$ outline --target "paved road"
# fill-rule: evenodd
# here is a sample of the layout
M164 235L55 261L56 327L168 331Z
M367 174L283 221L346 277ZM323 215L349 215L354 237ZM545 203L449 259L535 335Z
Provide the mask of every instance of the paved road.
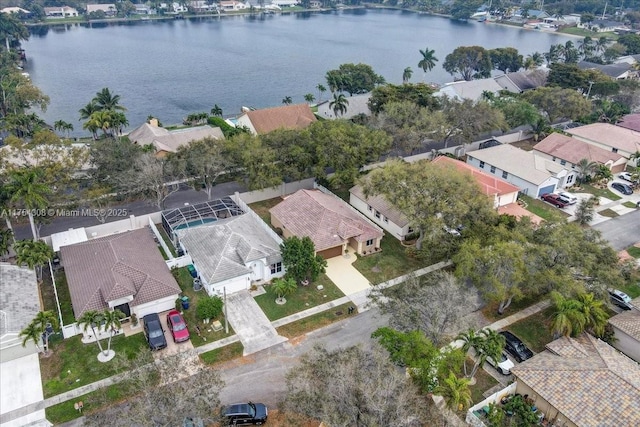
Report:
M600 231L604 237L616 251L622 250L640 241L640 210L635 211L592 226L593 228Z

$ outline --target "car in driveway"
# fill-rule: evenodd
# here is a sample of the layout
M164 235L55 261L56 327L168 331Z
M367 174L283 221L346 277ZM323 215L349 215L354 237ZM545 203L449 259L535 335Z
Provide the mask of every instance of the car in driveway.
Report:
M630 310L634 307L631 303L631 298L625 293L619 290L615 289L609 289L608 291L611 302L615 305L625 310Z
M530 358L533 357L533 352L515 335L508 331L502 331L498 332L505 338L505 350L513 356L517 360L515 361L521 362Z
M576 196L568 192L559 192L558 195L560 199L569 205L572 205L577 203L578 199Z
M632 183L636 183L637 181L632 178L632 174L628 172L623 172L618 175L618 178Z
M156 312L151 314L148 314L143 317L144 333L148 343L151 350L158 350L163 349L167 347L167 343L159 316Z
M166 319L167 321L167 326L170 332L175 343L178 343L187 341L191 338L185 321L182 315L176 310L171 310L167 315Z
M507 355L502 351L500 359L497 363L489 356L487 356L486 361L492 366L499 372L504 375L509 375L511 372L511 368L515 367L514 363L507 357Z
M268 415L268 409L265 404L248 402L249 403L237 403L226 406L223 410L222 415L227 421L229 425L262 425L267 421Z
M633 194L633 190L631 186L627 184L619 182L613 182L611 185L612 188L616 190L625 195L629 195Z
M542 200L555 206L559 208L563 208L567 206L569 203L563 200L558 194L552 193L546 193L541 196Z

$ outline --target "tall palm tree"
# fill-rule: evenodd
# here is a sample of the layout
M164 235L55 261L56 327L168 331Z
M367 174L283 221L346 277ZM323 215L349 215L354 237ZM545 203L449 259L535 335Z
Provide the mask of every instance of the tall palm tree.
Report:
M438 60L435 56L435 50L429 50L428 47L423 50L418 50L422 56L421 60L419 61L418 65L423 71L425 73L432 70L435 66Z
M221 117L223 116L223 112L222 108L217 105L219 104L214 104L214 105L210 112L212 114L210 115Z
M609 44L609 40L606 36L602 36L596 41L595 45L595 49L598 54L603 54L606 50Z
M336 117L339 115L344 115L347 111L349 103L344 94L334 94L334 98L329 104L329 108L332 109Z
M36 230L34 218L34 210L46 208L49 203L47 197L51 192L50 187L43 182L42 170L35 167L23 167L10 172L7 192L9 195L9 201L14 206L26 208L29 219L34 239L38 239L38 234Z
M578 181L583 182L586 177L592 175L596 170L598 166L598 163L594 161L590 161L589 159L584 158L579 161L576 165L576 169L578 176Z
M11 247L14 242L14 238L13 231L9 228L2 228L0 231L0 259L9 253Z
M97 92L93 100L100 110L111 110L126 111L126 108L120 105L120 95L114 94L110 92L109 88L103 88L101 91Z
M43 241L39 240L20 240L15 243L14 247L16 254L16 263L19 265L25 265L32 269L35 269L38 280L42 280L42 267L48 263L53 258L54 254L53 249Z
M100 109L96 102L93 100L87 104L79 110L80 116L80 120L86 120L90 118L92 114Z
M31 340L35 344L37 349L40 350L40 344L42 336L42 333L38 327L34 322L32 322L20 332L19 336L23 338L22 345L24 347L26 347L27 342Z
M32 321L35 326L40 332L43 339L44 344L45 354L47 354L49 349L49 343L50 333L58 329L59 325L58 319L53 311L40 311Z
M304 95L304 98L306 102L311 103L315 100L315 96L311 93L308 93Z
M325 86L321 84L319 84L316 86L316 90L317 88L319 93L318 99L319 103L322 97L322 94L327 90Z
M564 336L574 336L584 331L586 321L580 302L576 300L566 298L555 290L551 295L554 306L554 312L552 316L552 322L550 327L555 337Z
M456 336L456 340L463 341L462 350L465 355L470 349L474 349L479 348L482 338L472 327L466 332L461 333ZM466 375L467 377L466 357L463 364L465 377Z
M17 41L24 40L28 40L29 36L29 31L25 25L12 13L0 13L0 39L4 39L6 50L9 51L11 46L11 41L15 40Z
M110 331L107 348L103 353L106 356L109 352L112 338L115 334L121 327L121 320L126 316L123 312L117 309L113 310L105 310L102 314L102 318L104 322L104 329Z
M453 372L450 372L448 377L434 390L445 399L447 407L453 410L465 409L472 403L471 392L469 388L470 380L463 378L457 378Z
M101 353L103 349L96 331L96 327L100 329L103 318L103 313L94 310L90 310L84 312L77 320L77 324L84 324L84 328L83 330L85 333L90 326L96 341Z
M605 330L609 316L605 309L603 301L595 298L593 293L583 293L577 296L581 306L581 311L585 319L585 328L591 331L595 336L600 337L604 335Z
M402 77L403 83L408 83L412 76L413 72L414 71L410 68L412 67L406 67L403 72L403 73Z
M282 103L286 105L290 105L292 102L292 98L289 96L287 96L283 98Z

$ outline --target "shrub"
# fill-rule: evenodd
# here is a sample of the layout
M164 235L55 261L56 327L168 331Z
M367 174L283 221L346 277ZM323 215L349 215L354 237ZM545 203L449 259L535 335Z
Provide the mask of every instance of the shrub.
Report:
M204 297L199 299L196 305L196 317L201 320L208 319L213 319L218 317L222 312L223 306L223 302L221 298L215 296L213 297Z

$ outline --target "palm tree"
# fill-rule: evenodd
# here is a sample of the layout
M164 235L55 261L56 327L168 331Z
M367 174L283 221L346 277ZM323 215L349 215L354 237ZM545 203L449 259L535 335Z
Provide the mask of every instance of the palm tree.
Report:
M219 104L214 104L214 107L210 110L211 115L221 117L223 116L223 112L222 108L217 105Z
M287 96L282 99L282 103L286 105L290 105L292 102L292 98L289 96Z
M412 76L413 72L411 68L412 67L406 67L403 72L402 79L404 84L408 83Z
M422 56L421 60L419 61L418 65L423 71L426 74L427 71L431 71L435 66L438 60L435 56L435 50L429 50L428 47L423 50L418 50Z
M555 337L564 336L575 336L584 331L586 321L580 302L576 300L566 298L556 291L552 291L551 297L554 304L554 312L552 316L552 322L550 327Z
M634 160L635 158L636 167L640 167L640 151L636 151L636 152L630 155L629 160Z
M101 91L97 92L95 96L92 101L97 105L100 110L113 110L126 111L126 108L120 105L119 106L120 99L120 95L112 94L108 88L103 88Z
M115 334L121 327L121 320L126 316L123 312L117 309L113 310L114 311L106 310L102 314L102 318L104 322L104 329L109 331L110 333L106 350L103 353L106 357L109 353L112 338Z
M470 328L467 332L459 333L455 340L463 341L462 350L465 355L470 349L474 349L479 348L482 338L474 329ZM466 357L463 364L464 368L464 373L467 377Z
M29 36L29 31L25 25L12 13L0 13L0 39L4 39L6 50L10 52L11 42L13 40L28 40Z
M317 88L319 92L318 101L320 102L322 95L327 90L325 86L321 84L319 84L315 87Z
M472 402L470 389L469 388L470 380L463 378L457 378L453 372L450 372L448 377L436 388L435 392L444 397L446 402L447 407L453 410L461 410L467 408Z
M613 175L611 171L606 165L600 164L599 164L597 169L595 172L595 177L598 181L607 182L612 178L613 178Z
M0 259L9 253L11 246L14 242L14 238L13 231L9 228L2 228L0 231Z
M591 176L594 173L598 166L598 163L594 161L590 161L589 159L584 158L579 161L576 165L576 169L578 176L578 182L584 182L584 180L587 176Z
M33 322L32 322L20 332L19 336L23 338L22 345L24 347L26 347L27 342L31 340L35 344L37 349L40 350L40 345L42 334L37 325Z
M103 350L98 335L96 332L96 327L98 327L98 332L103 319L103 314L97 311L93 310L89 310L84 312L77 320L77 324L84 324L84 328L83 330L85 333L90 326L101 353Z
M332 109L336 117L339 115L344 115L347 111L347 107L349 103L344 94L333 94L334 98L329 104L329 108Z
M39 311L31 323L39 330L44 342L44 350L45 356L48 352L49 348L49 340L51 333L56 330L59 326L58 318L56 316L53 311Z
M609 316L605 309L603 301L595 298L593 293L583 293L578 295L578 300L581 305L581 311L585 320L585 328L590 331L596 336L601 338L604 334Z
M12 170L9 175L9 180L7 193L10 195L9 200L12 205L24 207L27 211L34 239L38 239L38 234L36 230L34 219L34 210L46 208L49 203L46 196L51 193L50 187L43 182L42 170L35 167L22 167L22 168Z
M87 104L82 108L79 111L80 115L80 119L78 120L86 120L90 118L93 113L99 110L99 107L93 99L92 101Z
M284 298L297 290L297 284L295 279L291 277L287 278L282 278L274 280L274 282L271 286L273 291L277 296L276 302L284 304L286 301Z
M596 41L595 45L595 49L598 54L601 54L605 52L609 44L609 40L606 36L602 36Z
M313 94L309 93L308 93L304 95L304 98L306 102L311 103L315 100L315 96Z

